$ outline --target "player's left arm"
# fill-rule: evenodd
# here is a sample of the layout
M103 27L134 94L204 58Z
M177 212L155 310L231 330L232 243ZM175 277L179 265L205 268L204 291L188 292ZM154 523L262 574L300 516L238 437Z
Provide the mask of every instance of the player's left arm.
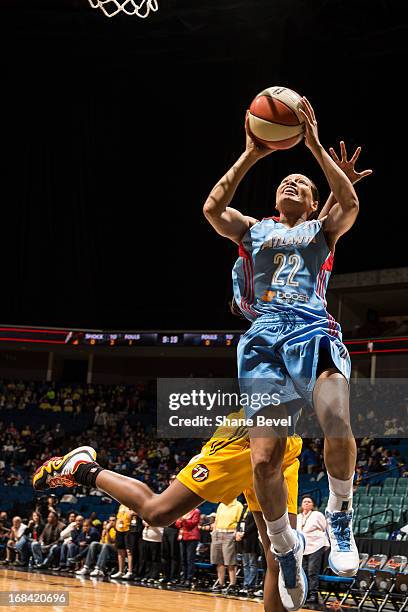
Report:
M305 144L310 149L323 171L329 184L331 191L337 202L330 211L324 223L324 231L329 248L333 250L338 238L349 230L355 222L359 209L359 201L355 190L351 182L344 172L331 157L321 144L319 139L317 122L314 111L308 100L304 97L302 100L304 106L300 110L305 120Z
M356 170L355 165L360 155L362 149L361 146L357 147L354 153L350 159L347 158L346 144L342 140L340 143L340 153L341 157L339 158L335 150L331 146L329 149L330 155L335 162L347 176L353 185L354 185L363 178L371 175L373 171L370 169L359 172ZM333 193L330 193L329 197L320 212L318 219L321 220L326 217L337 202Z

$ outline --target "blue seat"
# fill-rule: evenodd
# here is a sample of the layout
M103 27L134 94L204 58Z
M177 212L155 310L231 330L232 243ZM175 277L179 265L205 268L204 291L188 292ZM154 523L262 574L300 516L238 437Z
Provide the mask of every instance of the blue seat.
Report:
M322 581L332 583L337 583L341 582L348 583L352 583L354 579L355 578L349 578L337 576L322 574L323 575L319 575L319 580Z
M372 507L374 501L374 497L367 495L361 495L358 500L358 505L362 505Z
M395 490L395 494L398 495L406 495L408 492L408 478L400 478L397 483Z
M385 531L378 531L374 533L374 539L383 540L388 540L389 536L389 533Z
M395 486L393 485L387 486L389 485L384 485L382 488L382 495L383 497L387 496L388 497L394 494Z
M381 496L382 494L382 487L380 486L370 486L368 492L370 496Z

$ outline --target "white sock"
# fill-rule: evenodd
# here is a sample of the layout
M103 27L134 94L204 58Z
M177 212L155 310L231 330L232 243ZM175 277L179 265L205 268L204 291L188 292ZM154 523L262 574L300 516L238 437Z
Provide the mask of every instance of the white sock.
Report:
M267 532L271 542L273 551L281 554L285 554L291 551L296 545L297 540L294 531L291 526L289 520L288 512L286 511L284 515L275 521L269 521L264 518L267 528Z
M333 512L348 511L352 509L353 493L353 484L354 476L347 480L340 480L335 478L328 474L329 486L329 498L327 508L328 512Z

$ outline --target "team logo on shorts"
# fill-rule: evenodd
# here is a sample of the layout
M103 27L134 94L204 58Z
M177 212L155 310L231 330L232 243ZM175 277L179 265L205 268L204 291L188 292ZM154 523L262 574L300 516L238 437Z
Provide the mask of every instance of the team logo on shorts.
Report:
M209 474L209 469L203 464L197 464L192 470L192 478L197 481L199 482L203 482L204 481L208 478Z

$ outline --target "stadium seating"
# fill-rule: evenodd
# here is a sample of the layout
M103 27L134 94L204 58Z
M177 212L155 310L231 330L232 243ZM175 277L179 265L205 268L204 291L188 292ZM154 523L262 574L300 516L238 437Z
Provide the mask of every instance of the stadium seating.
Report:
M373 497L369 495L363 495L358 498L358 505L361 506L368 506L371 508L372 508L374 501L374 497Z
M388 540L389 536L389 533L386 531L376 531L373 536L375 538L373 539L384 540Z
M394 477L389 477L384 480L383 487L383 494L391 495L394 493L396 485L398 479ZM390 491L390 492L385 493L385 490Z
M370 486L368 490L368 494L372 497L377 496L377 497L382 495L382 488L381 486L377 486L373 485L375 486Z
M395 490L395 494L398 495L406 496L408 492L408 478L399 478Z
M386 528L391 531L407 523L408 519L408 478L386 478L382 485L375 485L369 486L365 489L358 490L355 495L354 506L355 510L354 519L354 528L359 535L372 535L376 538L383 539ZM380 535L374 534L379 531L383 533ZM387 531L387 538L389 534Z

